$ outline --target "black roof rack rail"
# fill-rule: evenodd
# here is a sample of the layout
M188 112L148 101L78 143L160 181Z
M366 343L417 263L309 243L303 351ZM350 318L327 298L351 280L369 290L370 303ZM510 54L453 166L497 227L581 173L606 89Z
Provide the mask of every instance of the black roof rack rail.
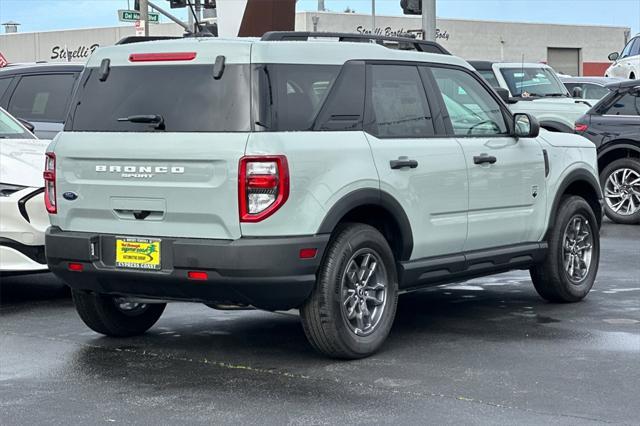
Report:
M405 50L415 50L419 52L442 54L447 55L452 54L438 43L429 41L420 40L415 38L405 37L399 37L368 34L325 32L310 32L288 31L274 31L265 33L260 40L267 41L306 41L310 38L336 38L341 42L373 42L384 45L384 42L391 42L398 43L400 49Z
M129 36L123 38L116 43L116 45L122 45L138 43L151 41L170 40L178 39L182 39L184 37L168 36Z

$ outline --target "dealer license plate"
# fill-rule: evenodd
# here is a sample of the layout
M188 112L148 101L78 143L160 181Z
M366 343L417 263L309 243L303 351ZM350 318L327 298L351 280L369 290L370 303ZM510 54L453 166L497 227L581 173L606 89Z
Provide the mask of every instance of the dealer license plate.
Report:
M121 268L151 270L161 270L161 265L160 260L161 240L157 239L131 238L116 238L116 259L115 266Z

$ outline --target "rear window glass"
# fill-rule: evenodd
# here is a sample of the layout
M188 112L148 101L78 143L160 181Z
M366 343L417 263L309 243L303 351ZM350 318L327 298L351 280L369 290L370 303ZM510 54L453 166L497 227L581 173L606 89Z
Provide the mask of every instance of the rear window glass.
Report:
M615 100L609 107L605 112L605 114L610 115L637 116L640 116L640 96L636 93L628 93Z
M315 119L323 104L340 71L342 66L320 65L274 64L272 65L260 65L256 67L258 90L260 97L260 104L256 119L256 130L271 131L299 131L310 130L314 123Z
M82 75L79 90L72 104L69 120L65 129L74 131L139 132L149 132L158 131L154 123L138 123L122 120L130 117L147 115L162 117L166 132L237 132L250 130L250 65L227 64L221 79L214 79L213 64L169 66L161 65L112 67L105 82L99 80L99 68L88 68Z
M0 139L34 139L33 135L32 135L23 128L24 127L2 110L0 108Z
M54 122L63 122L67 114L68 107L76 79L76 74L51 74L47 75L36 75L22 76L9 102L9 112L15 116L29 121Z

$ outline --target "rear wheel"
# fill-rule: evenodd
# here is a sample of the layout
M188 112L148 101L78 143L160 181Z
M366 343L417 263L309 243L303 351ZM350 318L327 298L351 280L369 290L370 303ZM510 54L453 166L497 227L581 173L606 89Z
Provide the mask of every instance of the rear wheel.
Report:
M640 160L635 158L623 158L615 161L605 167L600 176L601 184L603 190L605 201L605 213L613 222L624 224L629 224L640 223Z
M397 300L397 277L394 257L385 238L373 227L361 224L347 224L340 227L336 232L330 243L319 271L316 286L312 294L300 311L305 333L315 349L331 357L347 359L354 359L369 356L379 349L385 340L391 328L395 316Z
M167 304L162 303L156 304L146 304L129 301L123 298L80 291L72 290L73 300L78 314L86 325L93 330L104 335L116 337L128 337L142 334L154 325L162 314Z
M563 199L558 209L555 225L551 230L548 237L548 253L545 260L531 269L531 277L536 290L541 297L552 302L577 302L586 297L594 284L598 269L600 249L599 232L596 218L590 205L582 198L578 196L570 196Z

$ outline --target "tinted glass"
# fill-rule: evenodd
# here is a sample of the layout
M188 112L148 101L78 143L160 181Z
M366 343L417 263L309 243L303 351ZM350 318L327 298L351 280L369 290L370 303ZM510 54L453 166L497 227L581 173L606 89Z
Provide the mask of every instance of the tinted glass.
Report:
M438 86L441 91L445 105L449 114L455 134L468 136L477 135L503 135L508 133L508 128L499 103L491 95L485 87L470 74L462 70L433 67L432 71Z
M636 116L640 116L640 96L637 94L627 93L621 97L616 100L613 104L609 106L605 113L607 115L617 115Z
M382 138L417 138L431 136L435 134L432 117L423 86L417 67L413 66L387 65L370 65L371 84L368 96L372 122L367 124L367 132Z
M629 56L635 56L640 55L640 38L636 38L634 42L633 43Z
M625 47L622 52L620 56L620 58L624 58L625 57L630 56L632 48L633 48L634 44L637 39L633 39L629 41L629 42Z
M487 70L478 71L478 72L491 86L495 88L499 88L501 86L500 85L493 71Z
M260 104L260 110L257 121L258 126L256 130L279 131L298 131L311 130L316 117L340 71L341 66L281 64L261 65L257 67L257 81L259 82Z
M14 78L3 78L5 79L0 79L0 98L2 98L2 97L8 88L11 83L13 79Z
M609 90L605 87L594 84L585 84L582 86L583 90L583 94L582 99L600 99L609 94Z
M214 80L213 65L182 65L178 66L134 66L112 67L106 81L99 81L99 69L88 69L83 73L78 93L72 104L69 122L65 130L84 131L134 132L156 131L154 124L118 121L118 119L139 115L160 115L164 120L166 132L229 132L250 130L250 74L248 65L227 65L220 80Z
M9 112L16 117L22 118L29 121L58 122L63 122L65 118L75 82L76 76L73 74L52 74L48 75L41 75L23 76L20 80L11 98L9 105Z
M24 127L2 110L0 110L0 139L32 139L35 137L32 135L23 128Z
M566 96L566 89L557 78L551 69L545 68L524 68L502 68L501 72L506 81L510 91L513 96Z

